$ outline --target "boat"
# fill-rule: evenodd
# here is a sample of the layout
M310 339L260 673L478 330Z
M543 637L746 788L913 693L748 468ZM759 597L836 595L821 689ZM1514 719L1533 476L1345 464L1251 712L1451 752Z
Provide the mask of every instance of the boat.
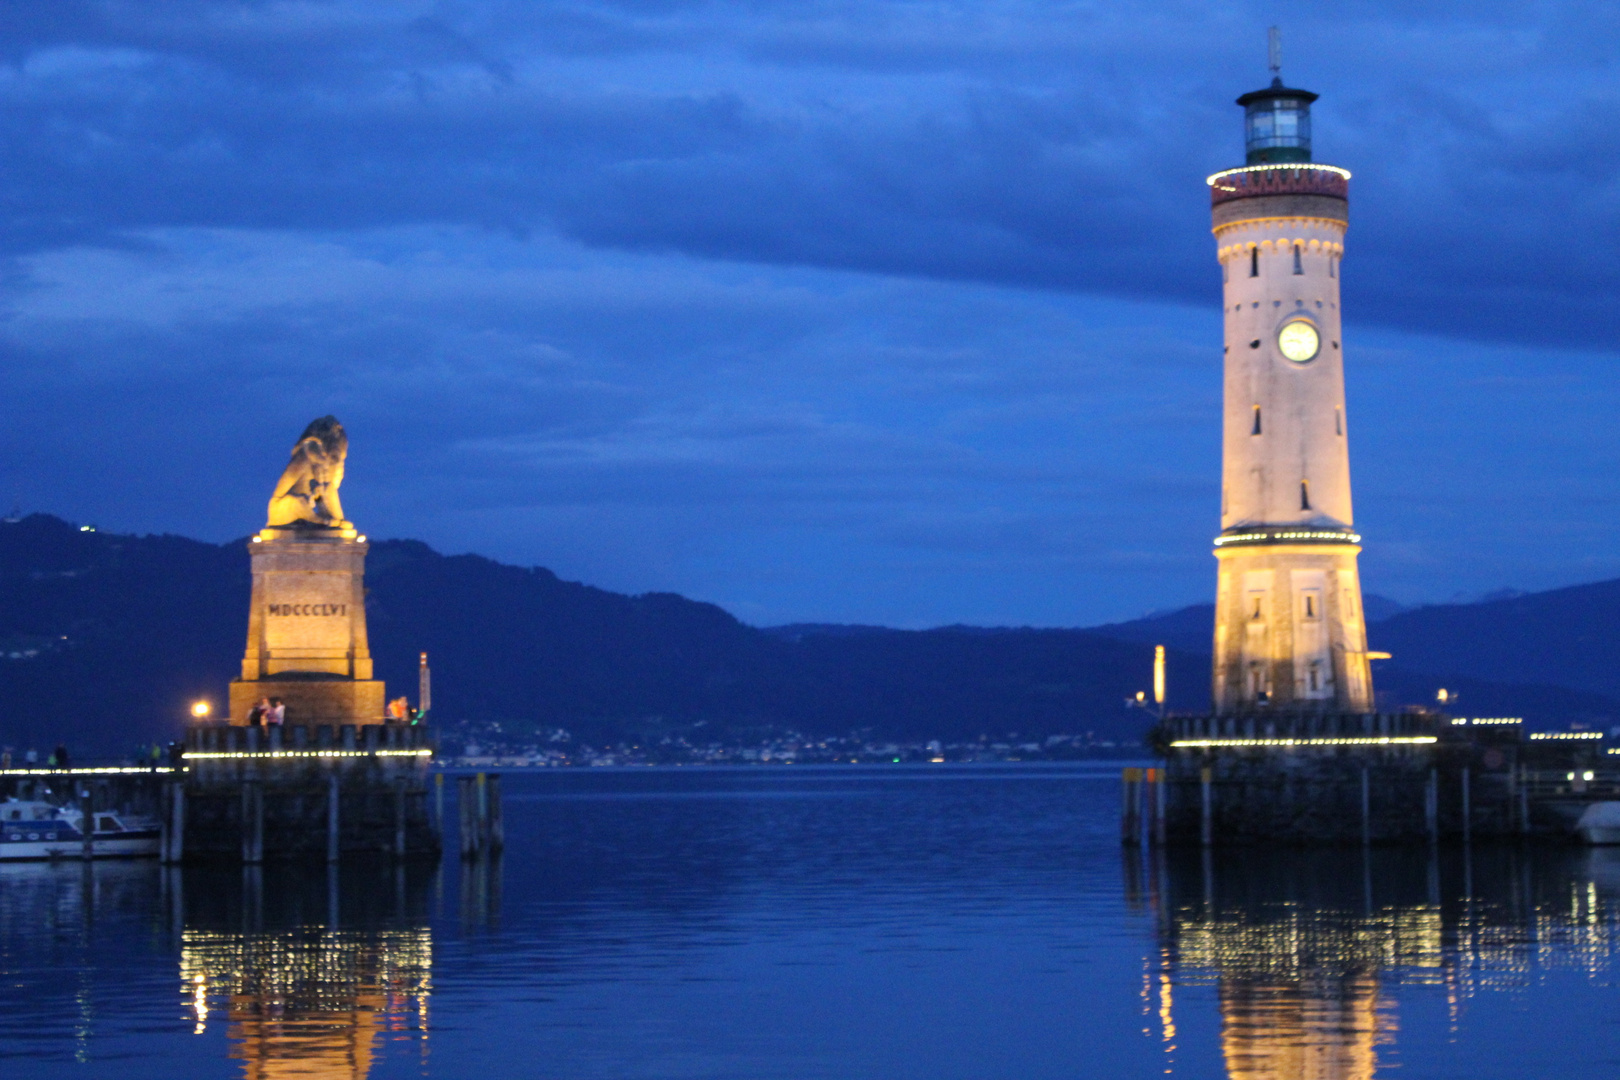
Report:
M84 856L82 813L77 809L60 807L41 800L21 800L14 797L0 803L0 861L51 859ZM153 819L111 811L94 812L91 855L96 858L156 856L159 852L160 825Z

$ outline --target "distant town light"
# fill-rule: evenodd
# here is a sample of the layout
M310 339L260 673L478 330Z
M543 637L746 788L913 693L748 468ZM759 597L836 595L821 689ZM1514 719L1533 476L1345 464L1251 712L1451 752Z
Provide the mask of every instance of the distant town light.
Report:
M1605 736L1600 732L1538 732L1529 734L1529 739L1534 741L1545 740L1601 740Z

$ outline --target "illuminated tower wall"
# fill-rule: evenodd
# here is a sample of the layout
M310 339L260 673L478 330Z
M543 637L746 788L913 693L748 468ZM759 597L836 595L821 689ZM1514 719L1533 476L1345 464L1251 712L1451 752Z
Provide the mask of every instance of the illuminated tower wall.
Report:
M1357 564L1360 537L1353 530L1344 391L1339 282L1347 221L1348 171L1311 162L1309 106L1318 95L1286 87L1279 80L1237 100L1246 109L1247 165L1211 176L1213 224L1223 279L1225 335L1223 465L1213 677L1213 698L1217 714L1263 711L1371 712L1373 703Z

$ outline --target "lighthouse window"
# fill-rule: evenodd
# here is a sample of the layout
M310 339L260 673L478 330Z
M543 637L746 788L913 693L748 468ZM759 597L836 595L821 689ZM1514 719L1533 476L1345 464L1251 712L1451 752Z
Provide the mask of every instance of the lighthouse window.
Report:
M1335 265L1337 260L1333 257L1330 256L1328 263L1329 277L1332 278L1336 276L1335 271Z
M1253 406L1253 421L1251 434L1257 436L1262 434L1261 406L1257 404Z
M1309 688L1312 692L1319 690L1319 673L1317 667L1313 664L1309 671Z
M1302 480L1300 487L1301 504L1300 508L1303 512L1311 509L1308 490L1308 480Z
M1229 281L1229 265L1223 262L1222 265L1222 279L1224 283Z
M1259 277L1258 247L1250 248L1251 256L1249 277Z
M1343 436L1342 411L1336 407L1335 412L1335 425L1336 435Z
M1301 276L1304 272L1302 264L1302 252L1301 245L1295 244L1293 248L1293 273Z

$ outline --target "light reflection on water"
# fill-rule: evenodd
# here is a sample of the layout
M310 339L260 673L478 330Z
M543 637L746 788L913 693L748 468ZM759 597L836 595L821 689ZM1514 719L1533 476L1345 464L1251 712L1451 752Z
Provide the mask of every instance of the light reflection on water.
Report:
M1412 1075L1575 1077L1620 1053L1613 985L1620 851L1542 850L1122 853L1117 844L1117 770L1090 767L584 771L506 777L508 854L494 864L295 866L163 869L149 863L0 866L0 1070L7 1076L343 1077L548 1075L562 1077L1046 1077L1162 1075L1290 1080Z

